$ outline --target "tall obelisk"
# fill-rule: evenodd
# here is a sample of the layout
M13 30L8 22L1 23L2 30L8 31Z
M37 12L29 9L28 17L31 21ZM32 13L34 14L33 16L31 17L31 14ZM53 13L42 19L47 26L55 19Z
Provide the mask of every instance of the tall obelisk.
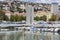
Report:
M34 20L34 7L32 5L26 4L26 24L33 24Z

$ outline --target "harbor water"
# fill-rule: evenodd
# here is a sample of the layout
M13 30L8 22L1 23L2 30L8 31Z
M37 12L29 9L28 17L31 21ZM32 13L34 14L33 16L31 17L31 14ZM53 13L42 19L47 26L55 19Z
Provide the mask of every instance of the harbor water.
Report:
M50 32L42 32L42 33L39 31L35 32L31 31L3 31L1 32L0 33L0 40L60 40L60 35L56 33L54 34Z

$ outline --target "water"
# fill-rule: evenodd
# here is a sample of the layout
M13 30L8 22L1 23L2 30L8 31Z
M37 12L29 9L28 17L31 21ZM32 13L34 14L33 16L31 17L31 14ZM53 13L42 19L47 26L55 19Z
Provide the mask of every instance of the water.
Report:
M9 31L7 32L0 32L0 40L60 40L60 35L51 33L49 32L50 33L46 32L43 34L38 31L35 33L33 33L33 31L28 32L30 31Z

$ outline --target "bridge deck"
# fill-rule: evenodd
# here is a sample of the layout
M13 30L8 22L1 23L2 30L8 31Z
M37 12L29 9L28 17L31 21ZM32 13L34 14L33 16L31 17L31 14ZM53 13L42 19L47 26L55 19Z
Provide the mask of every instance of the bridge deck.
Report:
M28 27L32 27L33 26L39 28L48 28L46 27L51 28L60 28L60 24L39 24L35 25L29 24L0 24L0 27L7 27L11 26L16 27L23 27L21 26L26 27L24 26Z

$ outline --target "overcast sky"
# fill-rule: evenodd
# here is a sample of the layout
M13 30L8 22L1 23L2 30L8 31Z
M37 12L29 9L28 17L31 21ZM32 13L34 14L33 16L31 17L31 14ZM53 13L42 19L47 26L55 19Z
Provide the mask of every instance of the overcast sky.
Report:
M60 0L29 0L28 1L35 2L50 2L55 1L56 2L60 1ZM22 0L22 1L26 1L28 0Z
M47 3L56 2L60 3L60 0L27 0L31 2L43 3ZM26 0L20 0L23 1L28 1ZM4 1L5 0L0 0L0 1Z

